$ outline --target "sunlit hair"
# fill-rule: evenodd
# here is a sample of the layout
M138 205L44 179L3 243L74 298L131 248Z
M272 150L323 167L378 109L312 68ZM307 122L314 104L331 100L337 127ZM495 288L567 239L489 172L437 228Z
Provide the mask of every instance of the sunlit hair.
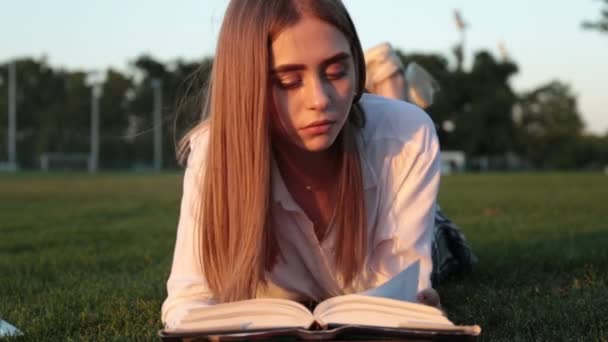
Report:
M354 60L356 77L356 95L348 120L336 141L340 145L342 158L337 203L334 220L335 238L335 264L345 285L351 284L363 268L366 252L366 221L361 169L356 140L357 130L365 124L364 114L358 103L365 85L365 64L362 49L352 21L341 1L337 0L232 0L229 5L221 29L206 102L203 108L203 120L182 139L177 153L183 161L188 157L190 137L208 125L209 129L208 157L200 191L201 204L196 220L198 241L202 246L201 265L212 293L221 302L254 298L259 286L267 285L265 272L270 271L280 254L270 213L271 187L270 175L272 146L269 109L271 105L270 80L270 49L273 39L283 30L294 25L304 16L316 17L340 30L349 42Z

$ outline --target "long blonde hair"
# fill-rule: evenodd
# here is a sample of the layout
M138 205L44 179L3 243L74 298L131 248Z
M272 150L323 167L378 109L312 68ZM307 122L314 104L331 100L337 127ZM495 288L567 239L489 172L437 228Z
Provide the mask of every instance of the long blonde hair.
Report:
M356 133L365 123L364 114L358 103L365 85L365 64L360 43L350 16L340 0L232 0L228 6L220 32L218 44L205 104L203 108L203 120L182 139L178 149L178 156L185 160L188 153L190 136L208 125L209 129L208 157L200 191L201 202L196 221L197 238L202 247L201 264L209 286L216 299L221 302L254 298L258 287L266 285L265 271L270 271L280 253L276 239L269 207L271 192L270 172L272 144L269 119L270 97L269 87L270 59L270 48L273 38L286 28L293 25L304 15L314 16L332 25L342 32L350 43L355 64L356 80L356 95L348 120L337 141L341 145L342 155L336 212L334 222L336 231L335 264L346 285L351 283L363 268L366 252L366 218L360 161L356 141Z

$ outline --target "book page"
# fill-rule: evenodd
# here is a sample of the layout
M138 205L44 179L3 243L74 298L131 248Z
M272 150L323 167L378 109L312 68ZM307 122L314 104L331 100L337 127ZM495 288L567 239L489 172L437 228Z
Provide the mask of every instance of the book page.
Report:
M416 297L418 288L420 269L420 262L416 261L383 284L375 288L359 293L362 295L377 297L389 298L403 301L416 302Z
M205 332L231 332L264 329L287 328L302 328L306 329L313 324L314 318L308 309L297 302L283 299L253 299L241 301L219 304L207 307L190 310L180 323L178 328L165 330L170 333Z
M479 326L456 326L447 318L441 310L427 305L385 298L356 295L346 295L332 298L320 303L314 311L314 315L319 323L323 326L334 325L353 325L357 326L402 329L430 330L451 333L471 334L476 335L480 332Z
M405 318L412 320L423 322L432 322L448 324L452 324L439 309L426 305L384 298L366 296L353 294L335 297L327 300L319 304L314 312L315 317L322 319L324 323L330 323L327 318L349 319L353 318L352 316L360 315L365 319L370 318L365 313L369 313L393 316L397 316L400 322L395 322L395 327Z

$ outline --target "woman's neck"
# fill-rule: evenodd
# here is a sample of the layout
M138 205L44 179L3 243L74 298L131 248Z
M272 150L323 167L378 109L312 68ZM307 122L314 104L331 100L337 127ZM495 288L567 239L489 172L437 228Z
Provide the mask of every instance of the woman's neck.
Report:
M285 181L297 186L314 187L314 188L323 187L336 182L338 175L340 163L338 141L327 150L316 152L307 151L291 144L283 144L276 146L274 152L276 160L282 175Z

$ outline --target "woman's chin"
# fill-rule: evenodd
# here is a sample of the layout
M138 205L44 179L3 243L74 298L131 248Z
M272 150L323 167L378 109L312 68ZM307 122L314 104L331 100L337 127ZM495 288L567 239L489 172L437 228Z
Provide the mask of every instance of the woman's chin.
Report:
M305 150L309 152L321 152L326 150L330 148L335 140L328 136L319 136L311 139L305 140L300 147Z

